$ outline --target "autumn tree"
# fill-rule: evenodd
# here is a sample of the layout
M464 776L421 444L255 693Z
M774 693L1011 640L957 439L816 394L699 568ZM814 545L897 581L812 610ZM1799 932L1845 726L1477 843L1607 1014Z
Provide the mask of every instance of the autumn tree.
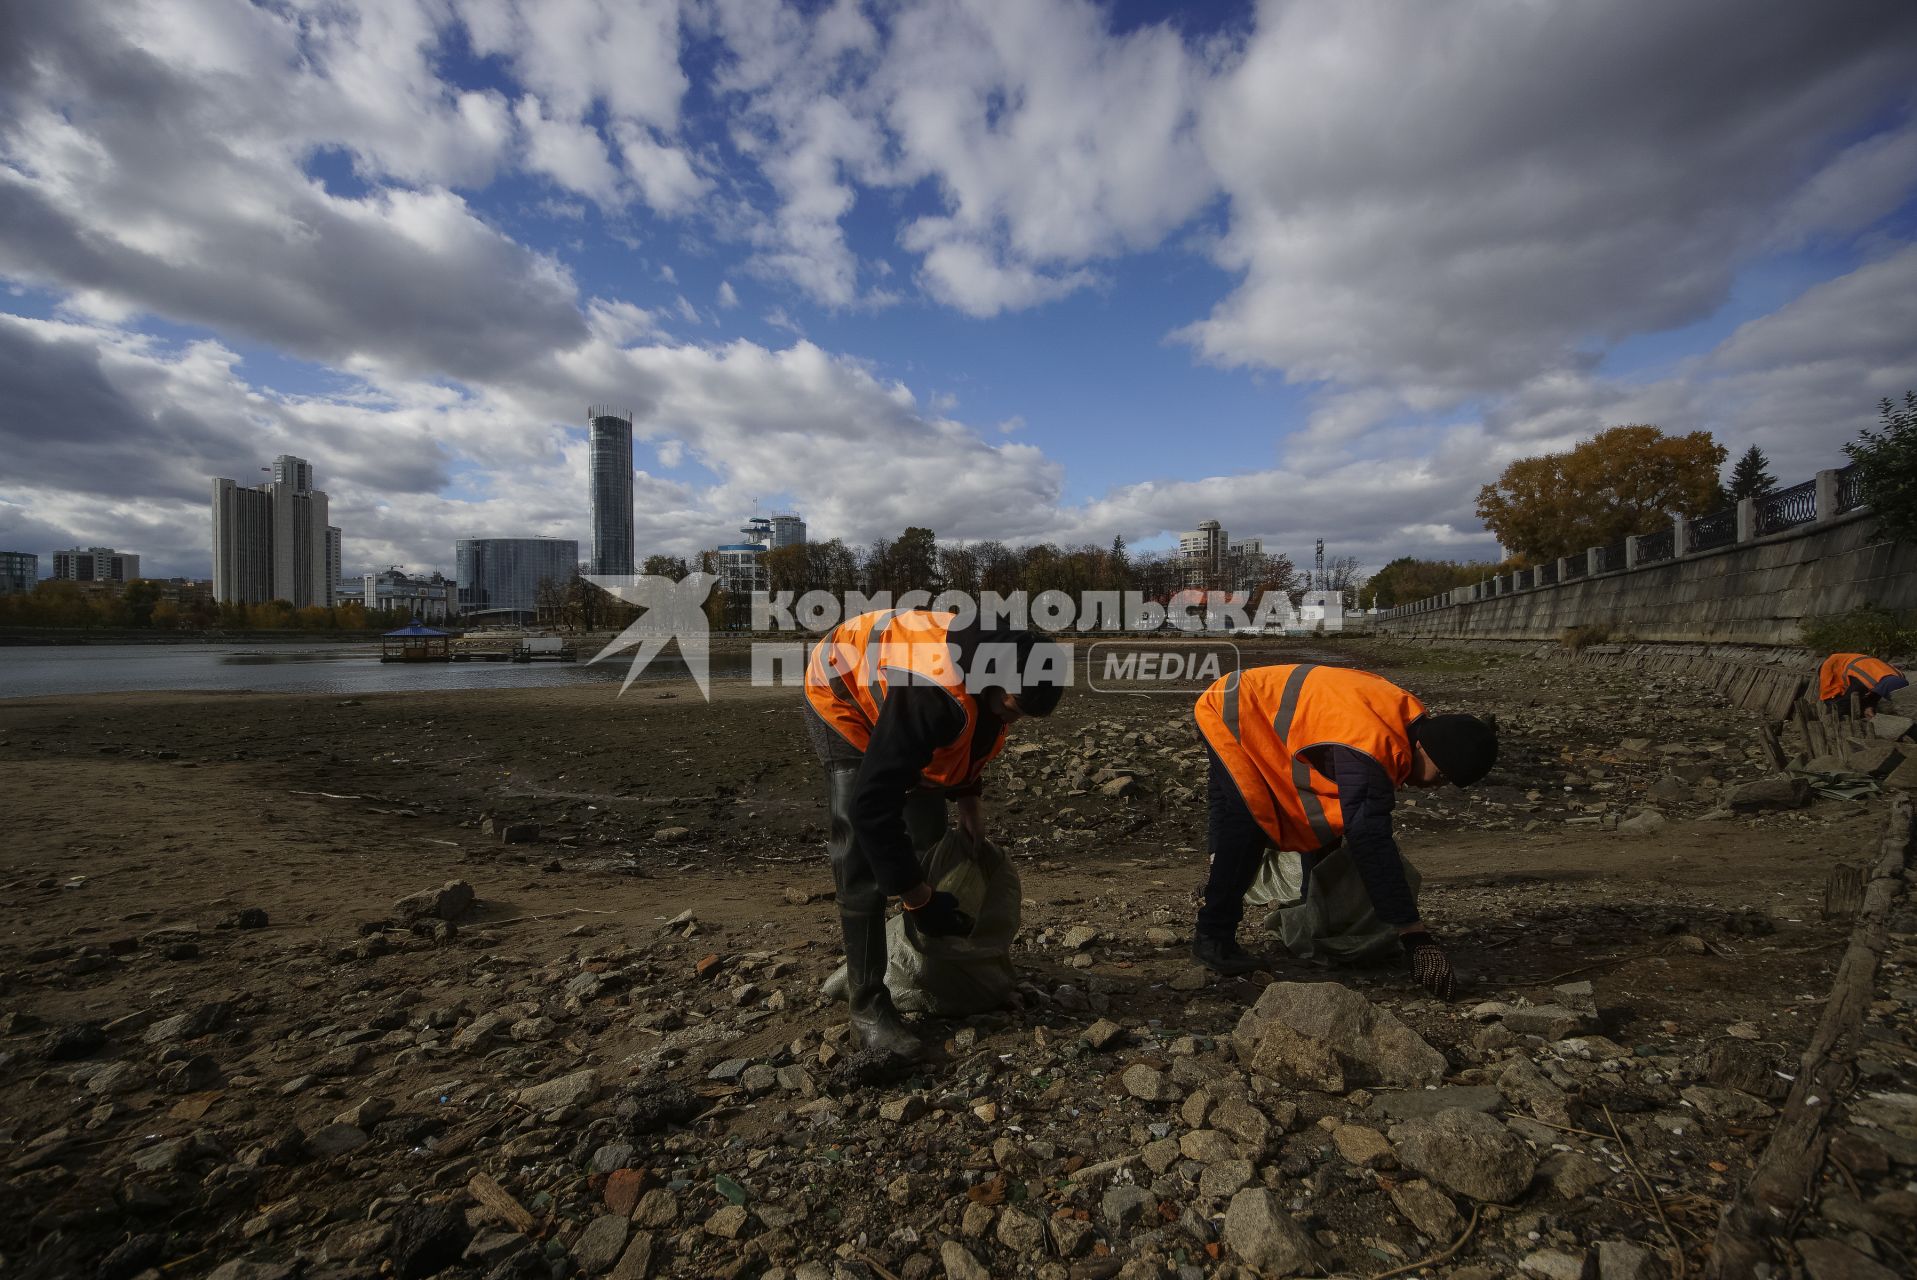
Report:
M1676 515L1699 516L1712 511L1727 451L1702 430L1671 437L1652 424L1611 427L1568 451L1518 460L1478 493L1477 513L1510 553L1536 564L1654 530Z
M1884 534L1902 541L1917 543L1917 391L1906 391L1900 410L1888 397L1880 402L1880 429L1862 431L1858 440L1844 446L1847 454L1857 466L1862 500L1872 509Z
M646 575L666 577L676 582L684 579L691 571L687 561L683 557L660 554L654 554L646 558L642 566L642 573Z
M1775 488L1776 480L1768 471L1768 459L1758 446L1752 445L1738 460L1734 467L1730 483L1725 492L1728 506L1744 499L1765 496Z

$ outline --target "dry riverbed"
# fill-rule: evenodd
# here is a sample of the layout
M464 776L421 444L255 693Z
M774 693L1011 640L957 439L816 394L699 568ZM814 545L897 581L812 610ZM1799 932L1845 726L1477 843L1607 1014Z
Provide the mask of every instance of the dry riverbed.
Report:
M1312 654L1381 670L1440 709L1492 711L1502 722L1506 756L1483 788L1408 795L1400 812L1404 848L1424 876L1423 910L1467 980L1456 1004L1428 1000L1395 968L1344 971L1282 961L1272 974L1225 982L1193 969L1184 950L1203 862L1202 754L1184 697L1080 693L1047 722L1023 725L991 778L992 824L1024 881L1016 1006L970 1020L925 1025L939 1051L913 1072L885 1076L848 1053L841 1016L815 993L837 959L818 780L792 692L722 685L711 707L689 685L333 697L162 694L0 701L0 760L11 808L0 876L0 1271L10 1276L613 1276L842 1277L1382 1275L1465 1241L1419 1275L1580 1275L1588 1254L1607 1280L1698 1267L1720 1210L1761 1148L1850 930L1820 910L1831 867L1871 859L1884 825L1881 799L1745 811L1732 794L1763 777L1753 716L1683 682L1525 654L1354 644ZM1909 1274L1917 1153L1911 998L1913 914L1902 901L1859 1087L1894 1099L1850 1129L1798 1254L1815 1277ZM408 905L401 898L457 880L475 893ZM1252 660L1297 660L1275 644Z

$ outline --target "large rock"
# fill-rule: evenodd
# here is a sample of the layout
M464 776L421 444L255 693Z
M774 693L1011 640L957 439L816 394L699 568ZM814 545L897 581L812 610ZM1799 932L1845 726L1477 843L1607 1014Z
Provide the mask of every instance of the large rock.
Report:
M1536 1159L1530 1147L1496 1119L1479 1112L1453 1108L1395 1126L1389 1131L1399 1162L1444 1188L1480 1201L1507 1202L1524 1193L1536 1172Z
M1910 733L1917 724L1917 720L1880 709L1869 723L1869 728L1875 737L1886 740L1898 740Z
M1315 1269L1311 1241L1302 1228L1286 1213L1277 1197L1263 1187L1240 1190L1232 1198L1224 1220L1223 1234L1226 1245L1240 1261L1259 1273L1274 1276L1291 1276Z
M591 1068L586 1068L548 1082L519 1090L515 1097L521 1104L536 1111L541 1111L588 1103L597 1095L599 1087L597 1072Z
M1439 1082L1446 1069L1445 1057L1392 1014L1339 983L1274 983L1266 987L1255 1005L1242 1016L1231 1038L1237 1054L1251 1070L1287 1083L1338 1093L1360 1086L1420 1086Z
M1778 774L1735 787L1726 798L1725 805L1734 812L1751 812L1801 808L1809 803L1810 791L1808 783L1805 779L1785 774Z
M424 890L399 898L393 905L393 916L404 923L427 918L458 920L470 910L476 900L476 895L471 885L463 880L451 880L435 889Z
M1873 740L1850 745L1844 755L1830 754L1811 758L1805 767L1809 772L1833 774L1853 773L1880 776L1887 774L1900 764L1902 757L1891 741Z

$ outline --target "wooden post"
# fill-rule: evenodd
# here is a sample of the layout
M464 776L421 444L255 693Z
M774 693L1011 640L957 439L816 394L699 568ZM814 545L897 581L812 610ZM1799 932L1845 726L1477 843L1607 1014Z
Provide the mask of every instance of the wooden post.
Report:
M1759 727L1760 744L1766 758L1774 772L1784 772L1788 766L1788 758L1783 749L1776 733L1768 724Z

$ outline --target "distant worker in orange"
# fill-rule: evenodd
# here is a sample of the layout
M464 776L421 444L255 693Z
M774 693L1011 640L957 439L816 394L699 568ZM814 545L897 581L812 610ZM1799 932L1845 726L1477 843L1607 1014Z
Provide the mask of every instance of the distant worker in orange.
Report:
M1473 715L1430 715L1416 697L1376 675L1337 667L1303 664L1258 667L1228 674L1201 694L1194 713L1209 750L1209 873L1192 946L1195 958L1218 973L1242 974L1264 966L1264 961L1240 947L1235 938L1245 899L1269 848L1301 853L1307 876L1317 859L1344 844L1381 920L1397 928L1408 965L1418 983L1440 998L1451 999L1456 983L1448 957L1421 920L1391 828L1395 791L1402 786L1470 785L1484 778L1497 760L1496 728Z
M1818 697L1840 714L1848 714L1849 694L1859 693L1863 716L1867 719L1873 718L1882 699L1910 683L1897 668L1880 659L1859 653L1836 653L1826 658L1820 666L1818 678Z

